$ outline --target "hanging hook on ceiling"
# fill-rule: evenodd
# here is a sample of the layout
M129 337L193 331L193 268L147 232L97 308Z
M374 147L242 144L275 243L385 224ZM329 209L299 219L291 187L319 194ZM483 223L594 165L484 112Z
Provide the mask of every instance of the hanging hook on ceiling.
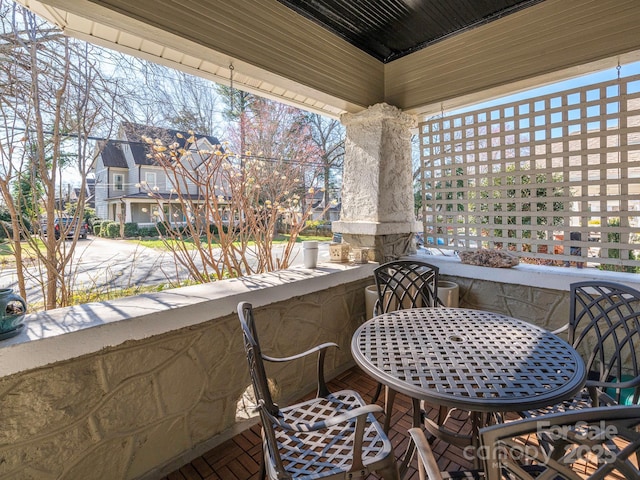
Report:
M234 106L234 92L233 79L234 67L232 63L230 63L229 68L228 66L230 73L230 107L232 116L235 109Z

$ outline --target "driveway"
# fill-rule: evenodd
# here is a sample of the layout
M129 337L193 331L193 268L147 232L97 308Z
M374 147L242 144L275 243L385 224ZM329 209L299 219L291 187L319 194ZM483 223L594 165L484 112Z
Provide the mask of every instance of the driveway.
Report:
M135 287L179 282L188 278L188 273L185 268L176 264L171 253L149 248L132 241L117 240L90 236L87 240L79 239L75 249L72 269L73 281L76 289L82 288L99 290L104 292ZM27 302L38 303L42 301L42 295L38 273L35 268L27 282ZM3 269L0 287L18 288L15 269ZM319 243L319 263L329 262L329 241ZM299 244L294 247L292 265L302 265L304 259ZM283 248L278 245L273 248Z

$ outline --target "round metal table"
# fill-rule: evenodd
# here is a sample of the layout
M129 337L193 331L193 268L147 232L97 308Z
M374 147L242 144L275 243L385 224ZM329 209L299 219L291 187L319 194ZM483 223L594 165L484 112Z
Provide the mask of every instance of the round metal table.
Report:
M482 413L516 412L552 405L572 397L583 388L586 380L586 371L582 358L569 344L554 334L530 323L503 315L479 310L437 307L400 310L380 315L369 320L357 329L352 339L351 348L355 362L369 375L394 390L410 397L415 400L423 400L429 404L468 411L472 418L472 433L467 439L476 446L478 429L483 426ZM425 425L433 435L450 440L440 426L426 420ZM414 411L414 424L419 421Z

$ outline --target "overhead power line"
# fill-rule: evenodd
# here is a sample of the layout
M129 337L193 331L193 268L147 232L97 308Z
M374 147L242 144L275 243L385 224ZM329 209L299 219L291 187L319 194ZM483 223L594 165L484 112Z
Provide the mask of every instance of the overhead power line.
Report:
M231 156L238 158L246 158L257 159L273 163L283 162L284 163L300 163L295 160L282 158L262 156L258 155L248 155L234 154ZM108 138L95 136L81 136L85 139L131 145L137 145L148 146L147 142L141 142ZM321 162L306 162L305 165L310 166L334 169L342 168L340 166L326 165ZM58 132L58 135L71 138L79 138L81 135L74 133L68 133ZM31 133L36 133L36 131L32 129L27 129L18 127L14 127L12 130ZM49 135L54 135L55 132L51 131L43 131L44 134Z

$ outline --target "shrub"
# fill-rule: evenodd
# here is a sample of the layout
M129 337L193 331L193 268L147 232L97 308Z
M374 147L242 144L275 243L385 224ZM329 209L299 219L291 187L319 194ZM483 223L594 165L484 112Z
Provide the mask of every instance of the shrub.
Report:
M640 267L605 264L602 264L597 267L601 270L634 273L639 273ZM621 234L616 231L607 233L607 240L611 243L621 243ZM608 258L621 259L621 254L620 249L609 248L607 254ZM620 219L610 219L607 226L614 227L620 227ZM628 251L628 260L639 260L638 256L632 251Z
M114 223L112 221L108 220L103 220L94 224L94 232L96 227L99 232L100 232L100 236L106 237L107 233L107 227L110 223Z
M5 220L0 220L0 239L2 239L11 238L13 234L13 230L10 222L4 221Z
M119 223L115 222L110 222L106 223L106 225L104 221L101 228L102 236L106 238L120 238L120 227Z
M143 237L156 237L158 236L158 232L155 227L139 227L138 230L138 236Z
M138 224L134 222L128 222L130 223L125 223L124 228L124 237L127 238L135 237L139 236L139 231Z
M156 227L157 233L161 236L166 236L167 234L167 227L165 223L163 222L158 222L157 224L156 222Z

